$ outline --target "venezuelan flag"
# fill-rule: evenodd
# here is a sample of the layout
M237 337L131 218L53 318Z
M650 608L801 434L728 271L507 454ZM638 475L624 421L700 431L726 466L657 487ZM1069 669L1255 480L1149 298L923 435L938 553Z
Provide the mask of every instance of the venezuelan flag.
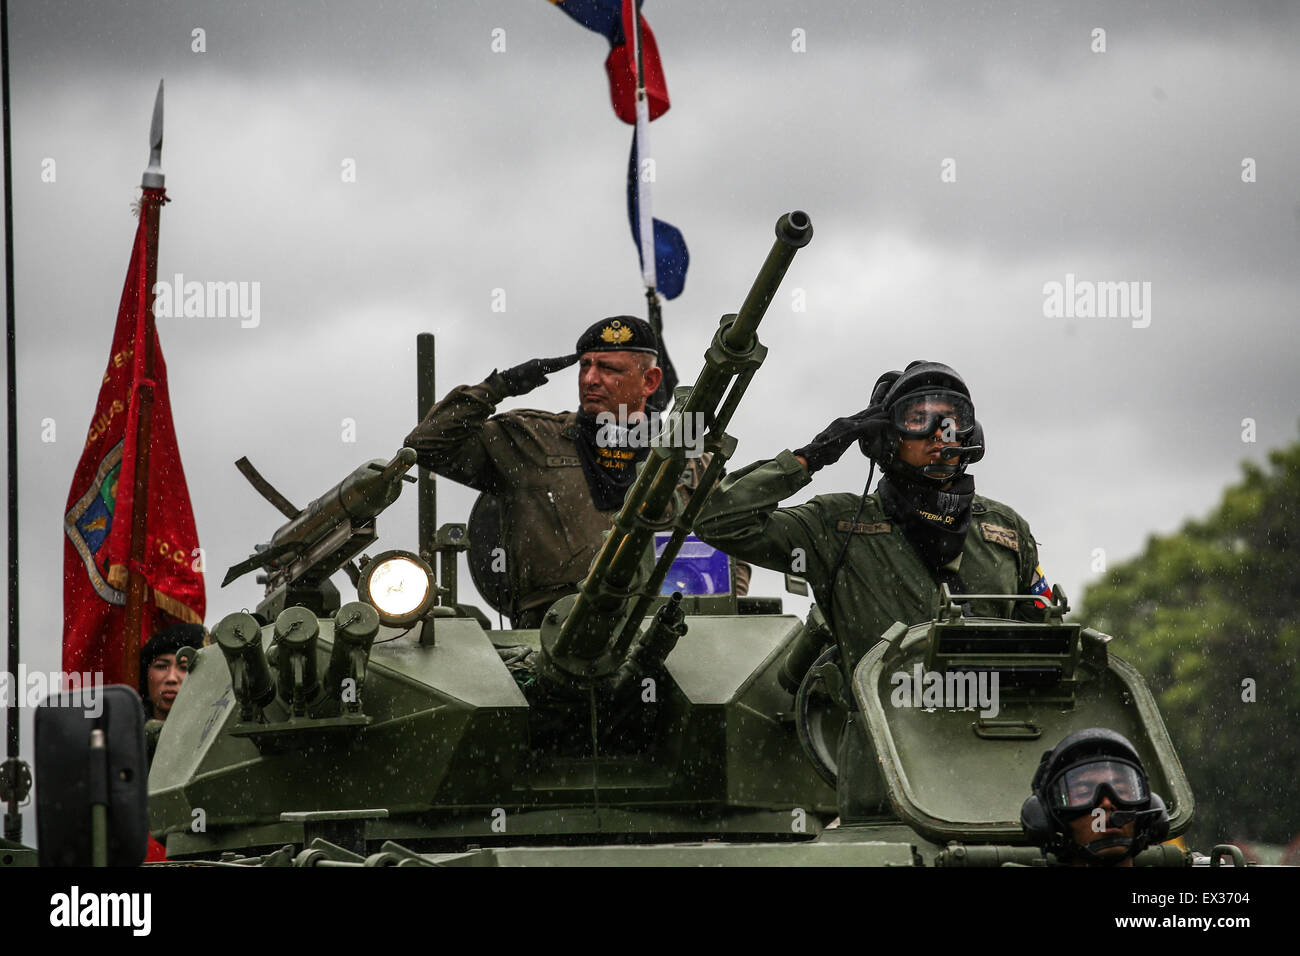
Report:
M1036 566L1034 575L1029 589L1029 593L1037 595L1049 602L1053 600L1053 593L1048 583L1045 578L1041 564ZM1043 600L1035 601L1035 606L1041 608L1047 607Z
M625 41L622 29L622 21L621 16L622 0L550 0L553 4L581 25L606 37L613 46L622 45Z
M551 0L552 4L586 28L602 35L609 41L611 49L605 63L613 109L621 120L631 125L635 124L636 63L633 45L627 40L633 31L633 0ZM662 65L654 36L647 21L642 17L643 71L651 121L664 113L670 106Z
M643 273L655 280L651 284L667 299L674 299L682 293L689 261L689 254L683 235L679 229L657 218L653 218L653 235L654 257L653 272L647 269L642 253L639 200L642 183L639 175L638 132L634 131L627 176L627 194L628 214L632 233L641 261Z

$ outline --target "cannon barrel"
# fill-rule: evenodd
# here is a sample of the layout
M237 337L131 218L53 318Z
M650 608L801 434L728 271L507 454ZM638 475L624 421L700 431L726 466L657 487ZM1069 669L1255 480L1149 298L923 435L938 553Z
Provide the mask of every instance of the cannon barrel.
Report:
M676 401L664 430L627 495L613 527L575 598L554 609L542 631L542 648L547 661L566 674L583 677L607 673L618 666L617 657L626 650L639 621L633 620L648 605L649 595L634 604L632 587L642 558L656 530L665 526L685 459L681 441L676 440L686 416L700 416L694 421L712 421L707 448L724 460L730 452L724 430L767 350L758 342L756 331L796 252L811 240L813 229L809 216L800 210L782 216L776 225L776 239L738 313L724 316L704 358L704 366L685 401ZM671 544L661 560L671 561L677 550ZM702 501L709 488L701 486L695 493ZM708 469L716 479L722 465Z
M667 602L660 607L651 624L635 643L626 657L615 679L614 686L614 697L621 695L628 685L661 667L681 636L686 632L685 615L681 607L682 594L675 591Z
M797 251L811 241L813 230L810 218L800 209L780 217L775 228L777 240L773 245L738 314L739 319L728 334L727 345L734 350L740 352L747 350L765 313Z

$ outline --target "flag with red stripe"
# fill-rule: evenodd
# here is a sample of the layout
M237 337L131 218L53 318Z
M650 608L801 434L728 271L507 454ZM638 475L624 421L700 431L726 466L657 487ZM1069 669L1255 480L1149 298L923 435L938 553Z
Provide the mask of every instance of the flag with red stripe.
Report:
M635 125L636 61L633 43L628 38L633 34L632 0L550 0L553 4L583 26L605 37L611 46L605 65L613 110L624 123ZM643 50L642 60L650 120L656 119L670 108L670 104L662 65L654 36L647 21L642 16L641 31Z

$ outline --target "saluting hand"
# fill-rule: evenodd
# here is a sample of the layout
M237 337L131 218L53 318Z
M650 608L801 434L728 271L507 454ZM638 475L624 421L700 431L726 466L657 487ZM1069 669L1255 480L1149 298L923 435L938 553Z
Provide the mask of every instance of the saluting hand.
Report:
M534 359L495 374L499 375L506 388L508 394L516 396L525 394L545 384L549 374L566 368L576 363L580 357L576 352L565 356L545 359Z
M810 474L837 461L855 440L872 438L888 427L889 419L884 406L874 405L854 415L836 419L807 445L795 451L794 455L802 460Z

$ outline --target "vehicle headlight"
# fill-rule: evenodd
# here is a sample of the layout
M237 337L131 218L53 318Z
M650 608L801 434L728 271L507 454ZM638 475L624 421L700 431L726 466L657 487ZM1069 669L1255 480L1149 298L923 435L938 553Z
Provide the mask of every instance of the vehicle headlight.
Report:
M421 619L436 600L436 590L433 573L429 565L416 555L406 551L389 551L375 557L364 567L358 586L358 597L376 608L382 623L389 625L405 625Z

